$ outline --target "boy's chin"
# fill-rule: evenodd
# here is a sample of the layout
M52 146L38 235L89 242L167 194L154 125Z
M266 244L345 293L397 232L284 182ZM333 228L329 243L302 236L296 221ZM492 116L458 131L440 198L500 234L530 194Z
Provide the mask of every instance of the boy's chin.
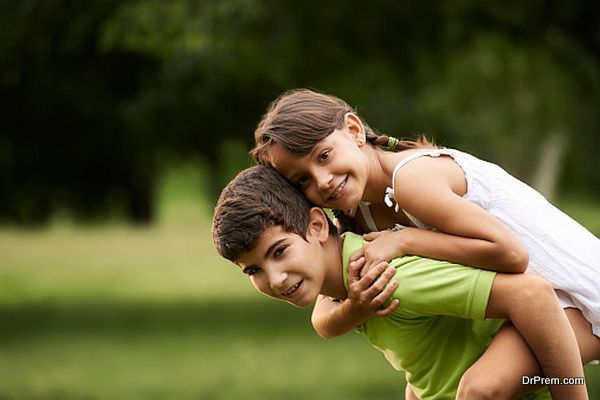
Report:
M303 304L297 304L290 301L289 300L279 299L280 300L285 302L295 307L300 309L304 309L309 307L315 304L316 301L311 303Z
M312 305L313 304L299 305L295 304L290 302L287 302L297 308L302 309L308 308L308 307Z

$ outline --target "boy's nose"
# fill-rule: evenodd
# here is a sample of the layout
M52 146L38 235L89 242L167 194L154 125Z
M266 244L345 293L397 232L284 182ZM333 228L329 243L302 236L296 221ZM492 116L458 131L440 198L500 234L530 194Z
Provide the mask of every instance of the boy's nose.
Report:
M286 289L285 287L285 283L288 277L288 273L281 271L271 271L269 274L269 284L272 290L273 290L278 293L282 292L281 291Z

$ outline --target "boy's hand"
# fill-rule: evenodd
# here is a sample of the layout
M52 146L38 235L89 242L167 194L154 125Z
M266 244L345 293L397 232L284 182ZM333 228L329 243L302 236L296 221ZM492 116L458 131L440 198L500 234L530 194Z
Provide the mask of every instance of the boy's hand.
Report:
M388 266L387 262L382 262L376 265L362 277L360 276L366 259L362 257L349 263L348 270L348 300L350 301L352 313L364 320L374 317L383 317L388 315L395 311L399 304L399 300L395 299L385 308L384 304L395 290L398 284L395 280L390 281L396 272L394 268Z
M373 267L381 262L387 262L395 258L405 255L402 250L402 237L406 233L402 231L396 231L384 230L386 231L372 232L364 235L364 239L368 241L362 248L357 251L350 257L350 261L358 260L361 256L365 258L365 263L361 273L361 277L370 271Z

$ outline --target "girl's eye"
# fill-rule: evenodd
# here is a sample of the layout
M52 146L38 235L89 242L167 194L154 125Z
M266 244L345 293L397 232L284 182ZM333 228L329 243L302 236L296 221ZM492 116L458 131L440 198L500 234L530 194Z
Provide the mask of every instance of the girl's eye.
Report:
M322 162L328 160L330 156L330 150L325 150L319 155L318 160Z
M297 180L297 182L298 186L302 187L305 186L308 181L308 177L307 176L303 176Z

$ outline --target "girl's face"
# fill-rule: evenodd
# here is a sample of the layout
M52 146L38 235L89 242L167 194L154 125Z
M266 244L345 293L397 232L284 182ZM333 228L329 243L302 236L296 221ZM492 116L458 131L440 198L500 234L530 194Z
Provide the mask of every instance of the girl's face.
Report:
M347 211L356 207L362 198L365 190L368 174L368 164L366 155L362 150L365 143L363 126L354 114L347 114L346 123L343 129L336 129L328 136L319 142L310 153L304 156L298 156L289 152L278 145L274 145L269 151L270 158L273 166L277 170L296 186L300 188L311 202L321 207L336 209Z

